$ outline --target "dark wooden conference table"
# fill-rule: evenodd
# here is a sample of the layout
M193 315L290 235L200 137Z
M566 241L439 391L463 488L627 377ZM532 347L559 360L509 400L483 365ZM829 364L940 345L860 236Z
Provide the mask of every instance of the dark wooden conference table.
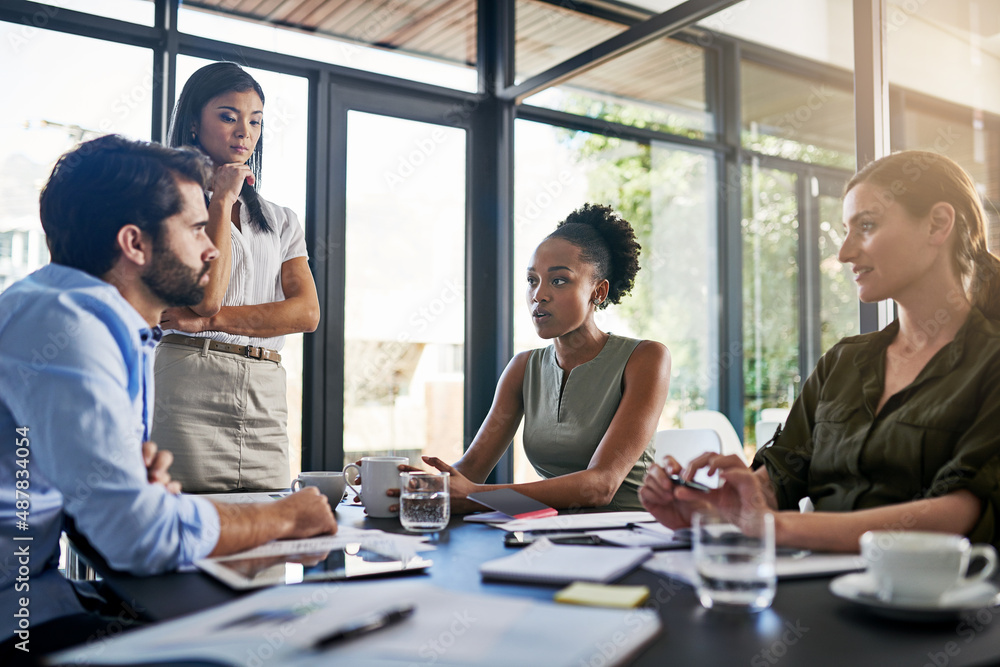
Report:
M756 614L710 611L702 609L691 586L638 569L616 582L650 587L651 597L645 606L657 610L664 625L660 636L630 663L637 666L715 666L748 665L752 667L807 665L811 667L859 665L934 667L1000 664L1000 607L979 609L957 618L930 624L883 619L828 592L830 577L780 582L772 608ZM438 550L424 554L434 562L427 574L420 575L441 588L491 595L522 596L549 601L559 586L523 585L481 581L478 569L481 562L513 553L502 542L503 531L486 525L465 522L457 516L433 541ZM239 594L199 571L138 578L112 571L97 561L94 567L124 600L131 603L150 621L166 620L232 600ZM367 519L359 507L341 504L336 511L340 524L403 533L397 519Z

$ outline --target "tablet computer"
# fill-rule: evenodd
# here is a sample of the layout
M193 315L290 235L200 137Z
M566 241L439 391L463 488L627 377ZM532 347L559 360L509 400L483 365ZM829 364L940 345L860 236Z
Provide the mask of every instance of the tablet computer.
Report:
M200 560L195 563L197 567L231 587L239 590L284 584L367 578L403 574L420 573L432 565L432 561L413 554L395 554L353 543L326 552L274 555L248 558L239 554Z

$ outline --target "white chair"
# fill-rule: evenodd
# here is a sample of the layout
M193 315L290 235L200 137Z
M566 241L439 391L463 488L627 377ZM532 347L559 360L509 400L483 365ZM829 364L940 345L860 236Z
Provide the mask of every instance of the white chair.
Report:
M742 441L727 417L718 411L710 410L699 410L686 413L680 417L684 429L711 429L717 433L721 442L721 453L726 455L733 454L739 456L742 461L746 462Z
M756 423L755 428L756 446L758 450L771 440L778 428L782 426L782 423L777 421L767 421L763 420Z
M776 422L784 425L790 412L790 408L764 408L760 410L759 418L761 422Z
M711 429L694 429L682 428L659 431L655 434L654 445L654 458L657 463L662 463L665 456L671 455L685 468L692 459L707 451L718 453L722 451L722 444L717 432ZM718 485L717 474L709 477L703 469L696 475L695 480L714 488Z

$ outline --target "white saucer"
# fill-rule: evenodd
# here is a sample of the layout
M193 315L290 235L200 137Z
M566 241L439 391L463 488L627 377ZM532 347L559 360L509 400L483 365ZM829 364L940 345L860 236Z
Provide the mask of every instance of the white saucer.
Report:
M897 600L886 601L877 597L875 580L866 572L843 575L832 580L829 586L832 594L863 606L880 615L903 620L935 621L953 618L964 612L1000 605L1000 588L988 581L969 583L947 592L935 601Z

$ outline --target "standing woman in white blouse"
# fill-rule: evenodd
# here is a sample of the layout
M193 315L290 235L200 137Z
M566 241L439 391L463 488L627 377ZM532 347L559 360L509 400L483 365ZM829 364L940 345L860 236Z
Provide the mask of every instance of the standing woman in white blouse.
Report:
M189 492L201 492L288 487L289 476L285 373L279 358L285 334L314 331L319 321L319 305L302 229L293 211L270 203L258 195L263 148L264 94L258 82L234 62L217 62L201 68L185 83L170 123L169 144L174 147L189 146L204 152L216 167L209 197L207 233L221 253L209 268L210 281L204 300L195 307L166 310L160 325L166 332L157 352L155 371L156 400L152 440L175 455L171 475Z

